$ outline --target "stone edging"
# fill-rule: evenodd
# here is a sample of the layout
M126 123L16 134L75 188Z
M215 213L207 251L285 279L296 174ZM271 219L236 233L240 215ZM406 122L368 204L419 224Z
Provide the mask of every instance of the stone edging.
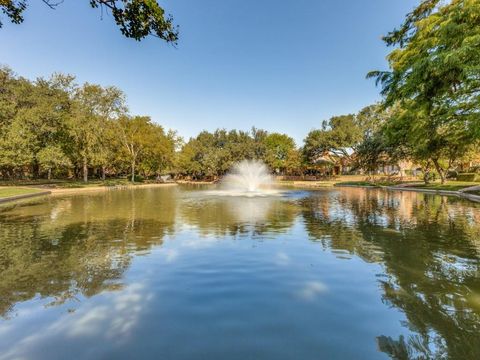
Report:
M480 202L480 196L466 193L461 191L436 190L434 189L426 189L411 187L389 186L365 185L347 185L349 184L343 185L339 184L339 185L335 184L335 187L346 187L369 188L374 188L385 189L395 191L406 191L426 193L448 196L454 196L466 199L475 202Z
M480 196L466 193L461 191L436 190L434 189L425 189L410 187L402 187L388 186L382 188L385 188L389 190L402 191L410 191L428 193L440 195L451 196L455 196L466 199L476 202L480 202Z

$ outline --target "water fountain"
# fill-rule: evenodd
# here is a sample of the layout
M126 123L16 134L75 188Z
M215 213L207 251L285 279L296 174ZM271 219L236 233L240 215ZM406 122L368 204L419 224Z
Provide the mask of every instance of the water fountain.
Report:
M212 192L210 194L226 196L243 196L247 197L268 196L281 195L280 191L274 188L274 180L270 173L268 168L263 162L256 160L245 160L236 164L226 176L222 179L218 190Z

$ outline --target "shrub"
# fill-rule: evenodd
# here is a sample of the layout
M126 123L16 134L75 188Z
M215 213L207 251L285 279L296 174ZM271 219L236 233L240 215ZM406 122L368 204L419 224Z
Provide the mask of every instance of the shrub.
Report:
M446 175L446 178L449 179L456 179L458 175L458 172L454 170L449 170Z
M432 182L436 180L438 176L438 174L436 172L432 171L431 172L425 173L422 174L423 178L424 181L428 182Z
M474 166L469 169L469 173L480 173L480 165L475 165L477 166Z
M457 181L480 181L480 177L478 174L474 173L461 173L457 175Z

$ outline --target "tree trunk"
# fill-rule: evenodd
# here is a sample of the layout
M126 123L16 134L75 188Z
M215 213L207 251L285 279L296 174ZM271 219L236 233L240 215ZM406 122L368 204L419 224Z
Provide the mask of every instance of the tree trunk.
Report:
M48 170L48 175L47 176L48 180L51 180L51 176L52 170L50 167Z
M105 166L102 166L102 180L105 181L106 177L106 170Z
M438 161L438 159L434 159L432 160L437 171L439 175L441 180L441 184L445 184L445 173L443 169L441 167Z
M135 180L135 161L133 161L131 165L131 181L134 182Z
M84 157L83 162L83 180L84 182L88 182L88 166L86 157Z
M38 163L35 159L34 162L32 166L32 175L34 179L38 179L39 178L40 168Z

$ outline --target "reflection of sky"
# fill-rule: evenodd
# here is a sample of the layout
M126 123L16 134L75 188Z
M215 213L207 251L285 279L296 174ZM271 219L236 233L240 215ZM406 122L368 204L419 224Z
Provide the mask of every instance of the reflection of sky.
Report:
M75 312L60 315L55 322L47 323L42 329L31 327L29 332L23 329L9 337L13 329L10 322L0 323L0 334L2 334L2 351L0 359L25 358L34 358L39 349L45 349L49 343L52 347L74 346L74 344L81 344L87 341L90 345L93 341L99 345L106 341L119 343L127 341L132 332L138 324L142 311L152 299L153 295L148 290L145 284L138 283L128 286L120 292L108 292L84 302ZM28 321L28 310L19 313L23 321Z
M309 281L307 282L302 286L298 292L298 294L303 300L308 301L312 301L316 300L317 297L324 293L328 291L327 285L322 282L317 280L315 281Z

